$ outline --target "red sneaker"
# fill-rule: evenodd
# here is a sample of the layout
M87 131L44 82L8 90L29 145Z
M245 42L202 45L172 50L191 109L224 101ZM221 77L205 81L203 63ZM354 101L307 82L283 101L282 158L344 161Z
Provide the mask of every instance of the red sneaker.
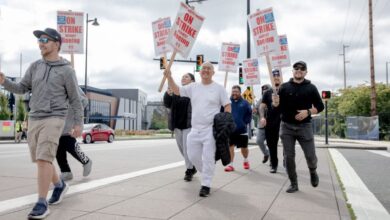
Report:
M234 171L234 167L230 165L226 167L225 167L224 171L226 172L230 172Z
M244 169L250 169L250 165L249 162L244 162L243 165Z

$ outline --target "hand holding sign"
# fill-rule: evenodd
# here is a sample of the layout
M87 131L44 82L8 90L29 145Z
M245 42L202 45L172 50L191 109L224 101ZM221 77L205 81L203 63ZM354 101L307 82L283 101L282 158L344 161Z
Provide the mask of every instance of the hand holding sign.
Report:
M199 32L204 20L204 17L198 14L192 9L187 5L181 2L179 10L173 26L170 31L167 39L167 43L173 47L174 51L171 56L170 61L166 68L169 72L175 58L177 51L182 57L186 58L189 54ZM165 82L166 77L164 77L161 83L158 91L161 92L163 86Z

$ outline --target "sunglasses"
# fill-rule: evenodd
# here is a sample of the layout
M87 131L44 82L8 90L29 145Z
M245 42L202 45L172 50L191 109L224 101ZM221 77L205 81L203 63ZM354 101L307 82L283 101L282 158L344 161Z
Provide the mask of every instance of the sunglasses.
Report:
M293 68L295 69L293 70L295 70L298 71L296 70L306 71L306 67L301 66L297 66Z
M41 37L39 38L38 39L39 44L40 43L44 43L45 44L49 42L50 41L55 41L51 39L46 37Z

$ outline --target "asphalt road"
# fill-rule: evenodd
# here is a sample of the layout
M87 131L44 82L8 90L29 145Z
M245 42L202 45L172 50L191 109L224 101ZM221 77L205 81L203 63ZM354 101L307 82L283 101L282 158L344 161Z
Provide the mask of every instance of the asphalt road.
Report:
M390 213L390 151L375 151L373 152L383 153L386 155L380 155L367 150L353 150L345 149L340 151L344 156L367 187L375 196L379 201L386 209Z

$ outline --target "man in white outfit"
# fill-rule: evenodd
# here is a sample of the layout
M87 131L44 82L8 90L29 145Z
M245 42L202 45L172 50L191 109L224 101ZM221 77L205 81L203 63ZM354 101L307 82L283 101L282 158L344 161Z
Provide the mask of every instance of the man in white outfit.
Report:
M215 155L216 149L215 140L213 136L213 124L214 116L220 112L222 105L225 112L231 112L231 107L227 92L224 87L212 80L214 73L214 66L209 62L205 62L202 66L200 73L201 79L201 83L194 83L181 87L177 86L172 77L170 71L165 71L169 86L175 94L184 97L190 97L192 108L192 118L191 120L192 128L187 138L188 151L188 156L191 161L200 172L202 176L201 185L199 196L206 197L210 194L210 187L215 168Z

